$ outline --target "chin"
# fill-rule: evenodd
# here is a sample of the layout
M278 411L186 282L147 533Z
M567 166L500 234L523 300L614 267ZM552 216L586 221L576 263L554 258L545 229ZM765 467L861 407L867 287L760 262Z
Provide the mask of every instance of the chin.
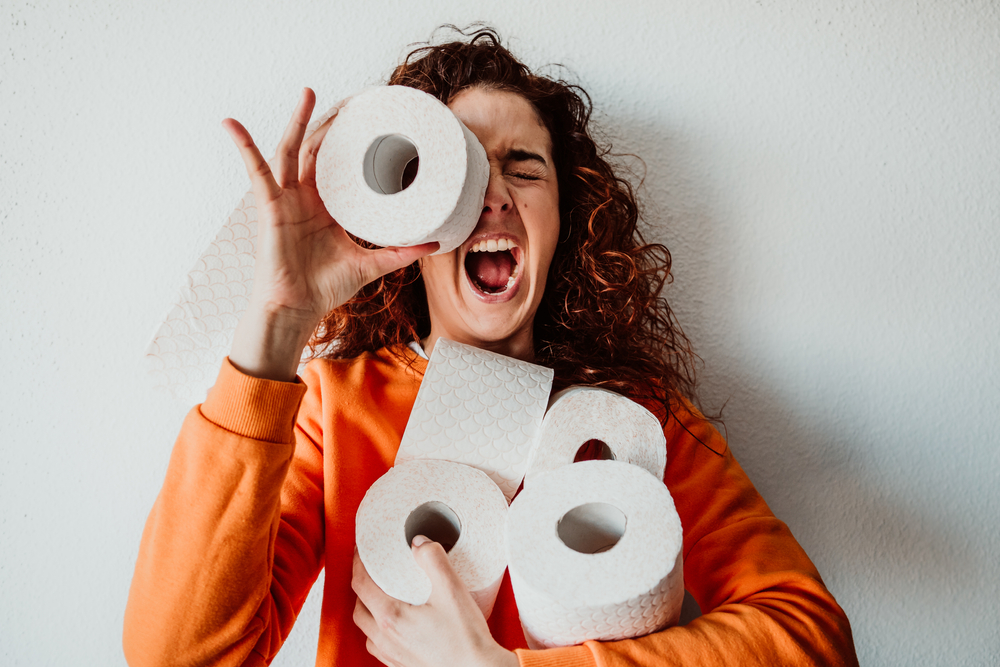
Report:
M532 356L534 314L539 301L533 265L527 258L520 238L507 232L474 235L446 261L430 258L425 259L424 276L432 317L432 335L522 358Z

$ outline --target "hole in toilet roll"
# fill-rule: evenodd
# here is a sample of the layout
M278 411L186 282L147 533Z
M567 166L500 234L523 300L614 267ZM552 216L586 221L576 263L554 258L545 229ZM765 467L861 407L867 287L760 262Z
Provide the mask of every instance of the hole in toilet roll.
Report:
M364 158L363 173L367 183L375 192L383 194L396 194L406 189L415 179L419 164L418 152L415 144L403 135L392 134L377 137L368 148Z
M405 522L404 527L407 545L411 545L415 536L422 535L435 542L440 543L446 552L450 551L458 541L461 531L461 523L456 513L445 504L437 501L431 501L422 504L412 511Z
M574 463L592 460L615 460L615 456L613 450L603 441L596 439L591 439L581 445L574 458Z
M414 180L418 171L419 165L419 157L414 157L405 165L401 179L401 189L405 190Z
M597 502L580 505L567 512L559 521L557 527L558 537L570 548L583 554L594 554L607 551L616 545L625 532L627 519L624 513L613 505Z

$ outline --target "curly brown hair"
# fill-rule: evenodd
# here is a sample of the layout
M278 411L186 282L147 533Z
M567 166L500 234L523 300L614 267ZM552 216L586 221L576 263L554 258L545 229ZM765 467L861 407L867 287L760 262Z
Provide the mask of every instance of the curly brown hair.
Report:
M495 30L484 27L469 33L447 26L467 39L417 48L392 72L387 84L409 86L431 94L446 104L460 91L473 87L514 92L529 100L551 135L560 202L560 237L549 272L547 286L534 323L535 362L554 368L557 388L574 384L597 385L637 398L648 398L669 409L669 397L679 395L694 399L696 357L661 292L670 279L671 254L663 244L644 242L638 226L639 211L632 183L616 174L609 148L598 146L589 129L592 107L588 94L578 85L534 74L505 48ZM417 262L368 284L352 300L328 314L311 343L314 354L340 359L423 338L431 331L425 289Z

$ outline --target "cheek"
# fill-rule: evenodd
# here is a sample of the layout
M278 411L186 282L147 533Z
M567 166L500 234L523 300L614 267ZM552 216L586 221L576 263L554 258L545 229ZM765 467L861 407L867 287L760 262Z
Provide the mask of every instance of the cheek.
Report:
M540 230L539 238L540 246L543 250L539 258L542 264L542 268L546 271L551 263L559 240L560 232L560 225L558 209L554 207L551 211L547 211L547 221Z
M449 254L448 255L426 256L421 261L421 272L425 279L429 276L434 277L445 275L453 270L455 265L455 261L453 255Z
M528 230L532 246L539 251L534 253L535 261L544 274L550 265L559 239L560 229L560 222L558 204L558 199L550 195L533 200L529 199L520 203L519 207L523 217L532 221Z
M433 300L436 295L441 294L445 288L446 284L445 272L446 268L441 261L441 257L425 257L421 262L421 273L428 299Z

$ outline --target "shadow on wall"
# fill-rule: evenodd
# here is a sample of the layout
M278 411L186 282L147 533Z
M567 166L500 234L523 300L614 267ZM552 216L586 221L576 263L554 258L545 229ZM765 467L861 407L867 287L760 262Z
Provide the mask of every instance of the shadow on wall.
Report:
M791 413L787 393L767 387L764 379L751 386L742 378L728 385L732 408L725 420L731 434L757 433L754 437L737 436L731 440L733 451L775 514L789 525L851 620L861 664L904 664L908 656L924 655L931 664L946 664L952 652L976 651L945 628L971 626L989 610L961 609L963 600L967 606L983 598L983 587L996 587L989 574L996 566L968 547L967 516L952 521L909 500L905 488L910 477L906 462L880 463L870 450L880 446L871 434L857 433L848 427L828 426L816 415ZM879 479L879 470L891 470L903 484ZM734 362L724 368L739 368Z
M683 328L706 363L699 385L703 402L709 412L725 404L724 425L732 450L776 515L788 524L851 619L862 664L891 661L889 650L900 650L895 659L922 653L922 645L912 645L924 628L928 648L938 645L933 631L962 623L955 615L944 611L943 601L981 596L980 587L993 566L965 548L969 541L962 533L967 518L951 522L913 502L910 493L921 471L908 469L906 460L896 461L882 434L864 430L873 420L871 413L859 414L858 386L818 386L812 401L828 396L846 397L828 406L815 407L795 395L760 352L746 348L736 305L742 291L727 263L740 252L712 212L712 194L694 175L707 173L706 158L696 145L671 136L653 119L620 118L609 124L617 129L616 151L635 150L646 163L646 180L640 193L650 230L647 240L664 242L673 254L676 283L665 290ZM687 596L681 623L697 618L697 605ZM823 350L815 350L816 368L824 367ZM834 381L847 376L842 372L831 375ZM877 409L877 396L868 405Z

